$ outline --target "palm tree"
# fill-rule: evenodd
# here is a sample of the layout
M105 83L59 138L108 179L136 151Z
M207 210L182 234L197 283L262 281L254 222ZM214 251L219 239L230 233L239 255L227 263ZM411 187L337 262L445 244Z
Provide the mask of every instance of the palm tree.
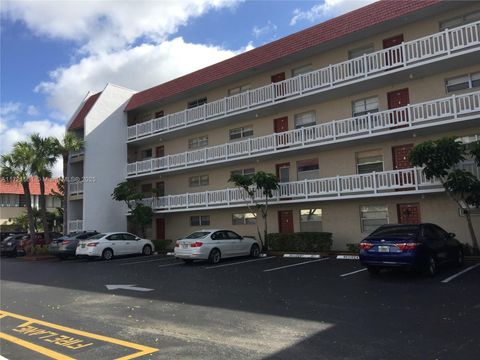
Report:
M43 138L38 134L32 134L30 137L30 143L34 152L34 157L31 166L31 174L38 177L40 188L40 209L45 239L48 244L49 237L48 232L49 231L48 227L46 203L45 192L45 179L52 178L52 173L51 169L57 160L57 140L52 137Z
M11 153L7 154L1 156L1 168L0 175L3 180L7 182L13 182L17 181L21 183L23 187L27 210L29 232L33 241L35 241L33 236L35 229L29 183L31 174L30 171L32 162L34 157L34 153L32 148L27 142L19 142L15 144ZM32 250L34 250L36 244L32 242Z
M56 150L57 156L62 156L63 160L63 167L64 187L63 206L64 210L63 212L64 234L67 234L68 223L68 181L64 181L68 179L68 166L69 152L76 151L80 150L84 145L84 141L71 132L66 132L61 142L57 140L56 145Z

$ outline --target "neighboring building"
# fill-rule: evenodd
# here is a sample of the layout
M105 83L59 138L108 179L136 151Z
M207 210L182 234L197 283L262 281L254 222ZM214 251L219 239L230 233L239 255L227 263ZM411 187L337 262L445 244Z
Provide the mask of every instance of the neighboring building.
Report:
M202 227L231 228L244 235L256 235L255 220L248 212L241 194L228 180L232 173L251 174L259 170L276 173L281 183L279 191L272 200L268 221L270 232L329 231L333 233L334 248L341 249L348 243L356 243L380 224L392 222L435 222L454 232L466 243L470 238L461 210L447 197L439 182L426 180L419 169L412 168L408 160L409 151L415 144L447 135L459 135L469 142L478 139L480 129L480 2L425 1L380 1L208 67L131 96L122 114L116 110L116 118L101 119L103 112L98 112L97 127L89 127L87 119L96 107L95 103L83 122L73 121L70 128L97 138L102 147L84 155L84 176L115 177L99 186L85 183L83 202L71 200L71 220L83 219L83 229L112 230L113 223L119 231L126 226L126 209L117 205L115 213L106 211L113 207L110 195L115 184L126 178L136 182L156 212L149 234L153 239L176 239ZM465 165L479 176L479 169L470 161ZM474 216L474 227L480 234L480 217ZM85 135L87 149L95 147ZM110 132L100 133L105 121ZM161 193L153 197L153 187Z
M21 183L0 181L0 225L2 226L11 225L13 219L26 213L26 198ZM58 192L57 179L47 179L45 182L45 190L47 211L53 211L60 207L61 207L61 200L57 197L54 196L52 192ZM37 178L32 178L30 181L30 187L32 207L36 209L40 209L39 197L40 199L40 186Z

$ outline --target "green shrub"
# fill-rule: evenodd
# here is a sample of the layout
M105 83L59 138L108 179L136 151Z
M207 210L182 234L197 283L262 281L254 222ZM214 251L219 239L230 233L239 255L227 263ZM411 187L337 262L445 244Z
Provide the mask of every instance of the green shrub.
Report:
M155 251L159 253L165 253L166 251L170 246L171 241L169 240L151 240L155 247Z
M358 243L348 243L347 246L348 251L351 252L355 253L359 253L360 249L360 248Z
M321 252L330 251L332 244L332 233L326 232L301 232L297 233L286 234L274 233L267 234L267 241L268 249L274 251L310 252Z

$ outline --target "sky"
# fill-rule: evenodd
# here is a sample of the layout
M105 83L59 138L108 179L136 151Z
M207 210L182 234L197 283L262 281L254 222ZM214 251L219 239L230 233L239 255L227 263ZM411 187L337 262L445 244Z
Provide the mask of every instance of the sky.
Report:
M36 132L43 136L63 137L66 124L87 93L101 91L109 82L138 91L146 89L257 47L368 4L375 0L268 1L228 0L0 0L0 154L8 153L15 142L22 140ZM54 169L54 176L61 176L61 163L57 162Z

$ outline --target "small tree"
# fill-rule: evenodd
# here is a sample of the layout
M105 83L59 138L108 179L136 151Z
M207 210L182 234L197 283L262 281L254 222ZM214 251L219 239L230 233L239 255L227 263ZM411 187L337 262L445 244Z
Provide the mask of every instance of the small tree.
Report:
M279 188L277 177L273 174L260 171L251 176L239 175L237 174L230 177L229 182L232 182L236 186L244 190L248 196L249 200L247 207L252 214L255 214L258 220L258 212L259 210L264 221L264 234L263 239L257 220L256 222L257 232L260 240L264 248L269 247L266 242L268 231L267 225L268 205L269 199L273 197L273 191ZM257 191L261 192L262 197L257 197Z
M468 171L453 168L468 157L472 157L477 165L480 166L480 142L473 143L468 148L454 137L445 137L435 141L430 140L417 145L412 150L410 157L411 163L415 166L424 167L423 172L427 179L438 178L444 187L447 194L464 212L474 249L478 252L479 247L472 223L471 216L472 207L480 207L480 180L475 175Z
M153 211L151 207L141 203L143 197L142 193L137 191L135 184L131 182L126 181L118 184L111 195L114 200L119 201L123 201L127 206L131 215L132 215L132 219L136 228L139 227L142 235L144 238L146 236L145 231L145 226L151 223L153 216Z

